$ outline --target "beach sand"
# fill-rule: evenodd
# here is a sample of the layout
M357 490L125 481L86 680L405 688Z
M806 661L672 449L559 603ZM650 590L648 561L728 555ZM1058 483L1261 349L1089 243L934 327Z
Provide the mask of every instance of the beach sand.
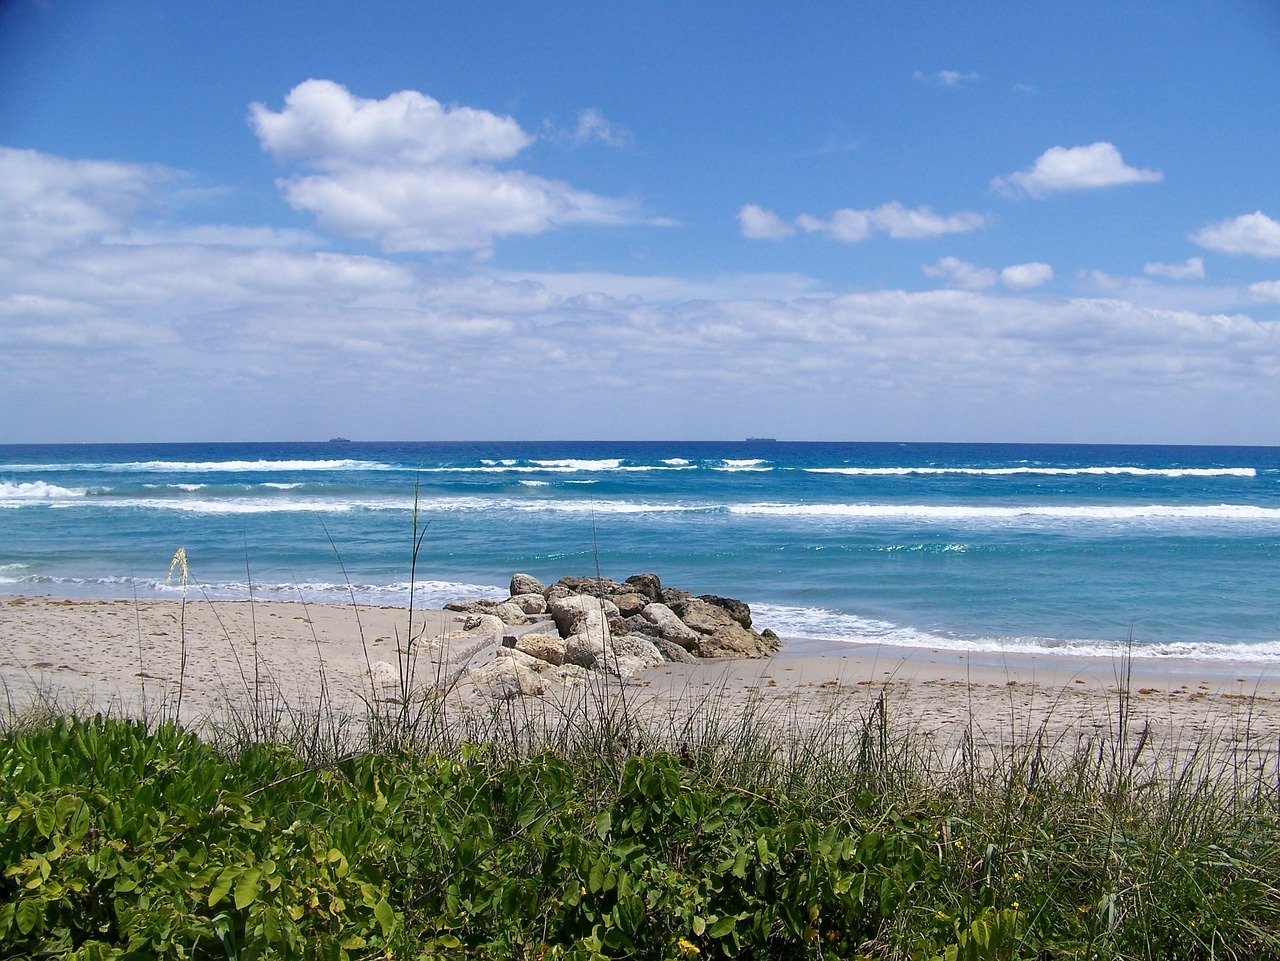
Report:
M782 725L829 723L848 727L876 714L881 697L894 726L926 735L942 758L966 746L989 755L1027 745L1039 734L1046 745L1070 750L1094 737L1114 737L1124 704L1132 737L1145 730L1148 743L1186 750L1209 743L1274 758L1280 739L1280 675L1254 662L1135 656L1126 668L1124 661L1049 653L974 653L789 639L774 658L662 665L616 686L653 718L725 717L749 711ZM463 616L441 611L414 611L412 627L406 609L276 602L176 601L70 600L33 596L0 597L0 673L11 710L20 710L43 700L67 708L135 713L173 707L182 675L182 721L192 723L213 716L230 703L250 701L256 678L260 695L298 705L315 704L323 682L334 708L354 712L380 693L368 670L388 681L408 637L425 640L462 627ZM492 657L496 644L478 646L469 639L440 659L438 647L422 644L417 677L432 684L463 666Z

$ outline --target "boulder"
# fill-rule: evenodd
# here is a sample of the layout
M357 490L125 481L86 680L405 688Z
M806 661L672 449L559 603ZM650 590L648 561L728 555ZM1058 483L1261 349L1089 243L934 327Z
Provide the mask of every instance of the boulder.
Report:
M689 650L694 650L698 643L699 635L684 624L671 608L665 604L654 602L643 608L642 617L657 626L661 637L674 642Z
M662 601L662 588L658 575L651 573L644 573L630 576L625 581L623 586L627 591L636 592L646 597L651 601Z
M540 674L552 669L556 665L513 647L502 647L495 652L496 657L512 659L518 664Z
M587 686L591 675L589 671L578 665L566 663L560 666L551 668L546 674L562 686L568 688L582 688Z
M573 634L565 640L564 663L577 665L590 670L608 670L608 647L601 633L585 631L583 633Z
M509 592L513 598L525 594L535 594L542 595L546 589L544 585L531 575L520 573L516 573L511 577Z
M730 616L745 628L752 629L752 619L749 605L740 600L712 595L701 595L696 599L718 606L729 612Z
M501 602L485 598L476 598L462 601L452 601L444 604L443 609L448 611L472 614L491 612Z
M495 605L491 608L489 613L500 618L506 625L522 625L528 623L528 618L525 611L519 606L509 601Z
M576 594L583 594L602 597L622 592L622 587L616 582L604 577L582 577L566 576L557 581L555 586L564 587Z
M398 692L400 676L398 667L384 660L374 660L369 667L369 675L376 697L384 698Z
M564 663L565 653L565 640L557 635L538 633L530 633L517 638L514 649L546 662L552 665L560 665Z
M620 659L629 659L643 663L641 669L658 666L666 660L653 641L640 635L629 635L622 637L613 637L612 642L612 648L614 655ZM640 671L631 670L622 676L629 676Z
M541 592L528 592L511 596L508 603L517 607L527 615L532 615L545 613L547 609L547 601Z
M572 595L551 601L548 606L548 611L553 617L561 636L566 638L578 632L580 623L585 616L593 614L602 619L618 615L618 609L612 601L585 595Z
M661 591L660 602L665 604L675 610L692 596L690 592L672 588L663 588Z
M688 628L701 634L713 634L725 623L738 623L726 609L697 598L690 598L672 610Z
M653 598L639 592L629 591L613 595L611 599L617 607L622 617L629 617L640 614L649 603L653 602Z
M492 636L500 645L505 634L506 626L502 619L492 614L471 614L463 621L463 631L470 636L486 634Z
M695 663L698 659L678 644L658 636L649 639L655 648L663 657L664 661L678 663Z
M520 696L534 696L544 694L547 690L547 683L541 675L513 657L501 656L470 669L469 675L479 689L494 699L507 700Z
M624 621L629 633L638 633L651 639L661 637L661 630L657 624L645 618L642 614L627 617Z

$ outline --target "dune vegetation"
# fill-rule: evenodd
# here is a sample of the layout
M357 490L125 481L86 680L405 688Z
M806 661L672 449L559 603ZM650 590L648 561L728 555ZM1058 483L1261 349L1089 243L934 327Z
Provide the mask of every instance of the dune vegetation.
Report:
M942 958L1280 958L1280 789L1273 752L1199 744L1164 755L1127 729L1121 700L1113 730L1069 750L1045 748L1032 733L998 756L963 750L943 757L927 737L897 725L891 696L864 700L823 724L796 726L754 708L660 723L635 712L619 689L603 687L537 716L514 703L496 704L486 718L451 719L441 701L371 702L363 719L265 701L217 723L184 727L163 716L140 720L45 708L11 714L0 740L0 958Z

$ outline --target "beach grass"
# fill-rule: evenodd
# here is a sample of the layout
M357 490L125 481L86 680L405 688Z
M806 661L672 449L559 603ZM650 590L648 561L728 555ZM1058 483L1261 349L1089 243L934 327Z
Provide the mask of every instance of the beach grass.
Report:
M163 706L144 719L87 713L47 692L37 713L11 712L0 740L0 957L127 958L1071 958L1280 958L1280 778L1274 752L1225 730L1170 744L1133 728L1125 688L1119 688L1108 728L1070 742L1047 742L1042 728L1011 726L998 751L969 744L946 750L902 718L891 688L859 689L816 718L796 716L764 699L693 694L664 712L648 709L634 691L603 679L559 698L499 701L480 711L454 712L447 694L456 677L436 667L398 683L411 705L370 692L361 717L336 712L326 694L302 703L271 687L189 731Z

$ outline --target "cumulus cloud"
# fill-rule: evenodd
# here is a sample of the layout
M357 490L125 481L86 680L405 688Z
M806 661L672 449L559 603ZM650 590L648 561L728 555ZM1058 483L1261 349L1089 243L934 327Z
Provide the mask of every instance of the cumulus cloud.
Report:
M987 268L982 268L949 255L930 265L925 265L922 269L927 276L945 279L950 286L968 289L978 289L992 287L997 283L997 275L995 271Z
M804 276L690 277L601 274L528 275L432 270L420 262L311 249L293 234L220 225L156 228L148 203L153 171L131 167L115 187L37 156L39 176L22 184L26 207L50 210L82 176L97 184L85 227L53 247L0 247L0 401L11 440L150 438L199 435L220 438L249 424L261 435L324 433L335 416L353 417L388 436L422 436L424 410L438 436L495 436L517 410L523 422L590 436L616 430L617 397L626 396L630 420L656 435L683 436L712 422L730 428L752 404L787 420L799 436L834 431L830 410L858 410L885 435L969 437L976 422L1007 433L1054 422L1060 432L1109 430L1113 439L1148 437L1151 424L1204 422L1204 432L1183 439L1221 439L1221 424L1242 409L1259 412L1253 436L1263 436L1280 408L1280 340L1275 323L1236 313L1142 305L1122 290L1091 297L1052 297L1000 288L1036 275L1037 264L1020 264L1000 272L947 257L930 267L960 289L833 292ZM871 211L852 211L842 230L887 231ZM1270 303L1280 300L1280 281L1237 292ZM0 225L21 217L9 184ZM759 358L768 357L769 377L760 377ZM502 370L502 390L494 390L493 370ZM1150 289L1170 287L1139 278Z
M1052 267L1048 264L1036 262L1009 266L998 272L992 269L978 266L949 256L922 268L927 276L946 279L948 286L974 290L994 287L998 283L1013 290L1025 290L1040 286L1052 279L1054 274Z
M1009 197L1024 195L1038 198L1050 193L1107 187L1135 183L1158 182L1164 179L1160 171L1134 168L1125 163L1119 150L1109 142L1098 142L1090 145L1069 148L1055 146L1044 152L1029 169L993 179L992 188Z
M538 234L567 224L615 224L636 220L629 204L518 170L499 169L494 163L513 159L534 140L514 119L464 106L449 107L418 91L401 91L381 100L360 99L333 81L309 79L286 95L284 109L276 113L261 103L251 104L249 119L262 147L280 162L295 162L310 170L278 181L288 203L311 214L327 229L380 243L385 250L430 252L487 251L496 238L516 234ZM598 113L587 112L579 121L579 132L587 139L620 136Z
M1028 263L1008 266L1001 271L1001 281L1006 287L1017 290L1030 289L1041 286L1053 279L1054 271L1050 264L1039 262Z
M1263 258L1280 257L1280 223L1259 211L1243 215L1206 226L1191 236L1192 241L1205 248L1225 253L1248 255Z
M782 239L794 235L795 229L784 221L774 213L754 204L743 205L739 211L738 218L742 235L749 239Z
M35 254L77 245L120 229L132 213L151 202L157 188L172 175L162 167L89 160L70 160L34 151L0 147L0 248Z
M1176 280L1186 280L1203 279L1205 275L1203 258L1193 257L1181 264L1167 264L1156 262L1146 264L1143 269L1147 275Z
M781 239L791 235L796 227L808 233L822 233L843 243L857 243L868 239L876 232L881 232L894 239L915 239L970 232L986 227L986 217L972 212L961 212L940 216L927 205L911 209L896 201L883 204L876 208L863 210L848 208L838 210L825 220L804 212L795 218L794 227L773 213L755 205L743 206L738 215L744 236L754 239Z
M979 75L975 72L963 72L952 70L941 70L934 73L926 73L922 71L916 71L913 75L914 79L924 82L936 84L943 87L956 87L964 83L979 80Z

